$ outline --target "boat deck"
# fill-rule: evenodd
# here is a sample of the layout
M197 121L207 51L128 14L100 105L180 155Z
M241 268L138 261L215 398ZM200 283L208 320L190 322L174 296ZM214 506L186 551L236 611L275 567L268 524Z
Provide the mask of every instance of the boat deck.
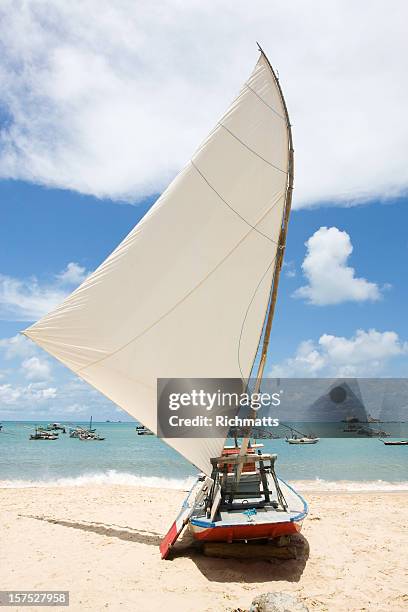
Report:
M286 511L280 506L274 480L270 475L267 476L268 488L270 492L270 501L266 503L262 490L262 484L254 477L254 473L243 473L232 504L222 501L212 521L206 514L203 507L195 508L191 516L191 522L202 527L222 527L244 525L254 525L289 522L294 521L301 521L307 512L306 502L288 485L283 481L279 479L279 485L287 505Z

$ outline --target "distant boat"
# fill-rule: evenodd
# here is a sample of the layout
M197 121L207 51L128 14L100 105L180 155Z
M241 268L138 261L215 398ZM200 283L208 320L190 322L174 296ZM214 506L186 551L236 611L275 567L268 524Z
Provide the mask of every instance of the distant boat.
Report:
M381 421L380 419L372 417L369 413L367 416L367 423L380 423Z
M149 429L146 427L142 425L143 426L137 426L136 429L137 435L154 435L154 432L153 432Z
M408 440L387 441L384 440L381 441L386 445L392 446L401 445L408 445Z
M77 426L76 428L70 428L69 434L70 438L77 438L81 440L92 440L101 441L105 440L105 438L96 433L96 429L91 429L85 428L81 426Z
M45 430L45 429L38 427L35 428L35 433L30 435L29 439L32 440L54 440L58 439L58 434L53 433Z
M2 429L3 425L0 423L0 432Z
M92 426L92 415L90 418L90 422L88 430L89 432L93 433L97 430L95 429L93 429Z
M102 441L106 439L95 432L95 430L92 432L84 430L84 431L79 433L78 438L83 441Z
M55 423L48 424L46 429L49 431L61 431L61 433L66 433L66 429L65 426L64 426L59 423L55 422Z
M315 444L320 441L320 438L314 437L305 437L297 438L299 437L294 437L292 438L286 438L286 442L290 444Z
M288 435L286 438L286 442L290 444L315 444L321 440L312 434L306 434L301 432L297 430L292 427L290 427L291 432L291 436Z
M78 438L80 433L88 430L85 429L80 426L76 426L75 428L70 428L69 433L70 438Z

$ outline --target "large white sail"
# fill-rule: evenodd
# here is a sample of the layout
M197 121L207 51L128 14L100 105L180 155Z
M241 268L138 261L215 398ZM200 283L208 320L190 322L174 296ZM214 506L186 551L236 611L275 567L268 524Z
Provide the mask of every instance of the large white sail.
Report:
M189 162L144 217L108 258L58 307L24 332L27 336L147 427L156 432L156 381L158 377L181 378L199 378L248 377L256 354L269 297L287 189L289 156L289 128L281 94L267 59L262 54L253 71L237 97ZM209 457L220 455L223 439L169 439L168 443L204 472L210 471Z

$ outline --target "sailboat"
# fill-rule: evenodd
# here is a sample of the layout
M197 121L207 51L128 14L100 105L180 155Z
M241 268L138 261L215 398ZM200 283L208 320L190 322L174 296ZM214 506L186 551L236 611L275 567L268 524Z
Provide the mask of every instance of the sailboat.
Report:
M95 433L96 431L96 429L92 428L93 420L93 418L91 414L90 421L88 431L91 433Z
M293 144L288 112L279 81L264 52L259 46L260 55L254 69L237 96L186 165L143 218L105 261L59 306L23 332L27 336L152 431L157 434L157 378L240 378L244 386L254 379L253 393L260 391L266 361L286 240L293 188ZM161 545L161 554L165 558L186 523L198 540L225 541L271 538L299 531L307 511L307 504L290 486L278 478L275 471L276 455L263 453L252 447L248 435L237 448L224 449L225 438L167 438L163 439L202 472Z

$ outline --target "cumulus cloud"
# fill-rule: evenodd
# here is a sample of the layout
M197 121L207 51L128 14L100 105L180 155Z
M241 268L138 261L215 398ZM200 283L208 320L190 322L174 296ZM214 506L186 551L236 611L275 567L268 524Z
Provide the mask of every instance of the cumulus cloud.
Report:
M401 341L397 333L393 331L380 332L374 329L367 330L357 330L355 335L350 338L324 334L315 342L308 340L300 344L294 356L285 360L280 364L273 365L270 374L274 377L348 377L381 375L390 360L394 358L408 353L408 343Z
M59 420L70 419L89 419L90 415L97 415L101 420L112 418L116 410L115 406L95 389L69 372L53 360L48 360L43 351L21 334L12 337L0 339L0 413L3 419L12 419L24 417L26 419L50 418ZM57 398L59 403L49 401Z
M75 286L82 282L86 276L86 269L74 262L70 262L65 269L56 275L52 282L40 283L35 276L28 279L20 279L0 274L0 319L15 321L32 321L39 318L58 305Z
M24 376L29 380L39 380L43 381L49 379L51 376L51 367L47 361L34 356L24 360L21 365Z
M56 0L3 0L0 10L1 58L0 74L1 134L0 175L76 190L85 193L134 201L161 190L187 160L231 100L250 71L256 57L255 40L260 40L280 73L294 127L296 155L296 207L326 201L348 202L375 196L388 197L405 192L408 182L408 167L405 161L408 123L401 121L407 105L408 84L401 76L408 72L406 41L407 4L402 0L395 0L392 11L387 0L372 0L369 5L351 0L295 0L291 2L259 0L252 11L244 0L206 1L163 0L159 9L153 4L139 0L85 0L79 3Z
M29 341L26 337L20 334L18 334L12 337L0 339L0 348L2 352L5 359L8 360L14 359L19 357L22 358L26 358L32 355L37 351L36 347L33 342Z
M87 272L85 268L74 262L69 262L66 269L59 273L56 277L59 282L64 285L78 285L84 281L87 275Z
M302 269L308 284L297 289L294 293L294 297L305 298L308 302L319 306L333 304L337 304L348 301L355 301L378 300L381 295L378 285L363 278L356 277L355 269L346 264L353 250L350 238L347 232L341 231L335 227L321 227L306 241L307 253L302 265Z
M55 399L57 396L57 389L54 387L44 387L42 383L31 383L26 386L14 386L10 383L0 385L0 404L11 405L11 406L18 405L19 408L25 408L29 407L33 404L41 403L45 400Z
M3 320L26 321L32 321L40 317L61 302L66 293L59 289L52 287L45 287L41 286L36 278L22 280L0 274L0 316Z

